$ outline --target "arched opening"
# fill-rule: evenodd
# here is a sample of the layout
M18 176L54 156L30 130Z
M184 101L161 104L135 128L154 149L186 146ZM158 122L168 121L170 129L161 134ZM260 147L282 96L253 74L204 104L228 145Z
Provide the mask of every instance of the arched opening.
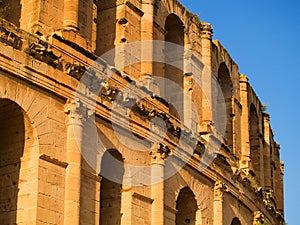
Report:
M251 103L250 110L249 130L250 136L250 155L252 160L252 164L254 172L257 178L257 181L259 181L260 175L260 150L259 128L259 123L256 107L252 104Z
M217 97L217 103L220 104L224 104L224 100L225 101L226 113L222 119L222 121L226 121L225 132L225 133L224 137L226 145L232 149L233 145L233 134L232 113L232 99L233 85L232 80L231 80L229 71L225 63L222 63L219 68L218 71L218 77L217 77L222 93L223 94L219 93Z
M16 25L16 26L20 26L21 10L21 5L20 0L0 0L0 18L2 18Z
M232 220L231 225L241 225L241 224L240 220L236 217Z
M0 224L15 224L17 217L17 209L18 193L19 189L18 187L20 171L21 158L23 154L25 142L25 130L24 119L22 111L19 106L11 101L7 100L0 99L0 138L1 142L0 149L0 214Z
M107 150L104 154L101 161L101 170L100 174L102 177L100 191L100 225L121 225L121 203L122 185L124 172L123 159L122 155L116 150Z
M184 80L183 71L184 60L183 62L184 54L184 26L182 22L177 15L171 14L166 18L165 28L166 32L165 37L165 69L164 73L165 81L165 88L164 93L166 97L170 104L170 113L177 118L183 120L183 99L184 95L183 90L183 84Z
M105 53L115 48L116 34L116 0L97 0L99 1L95 1L94 0L97 13L96 14L96 25L95 30L96 28L96 48L95 53L97 56L101 56ZM114 60L114 56L112 56L112 59L110 59L109 63Z
M37 145L35 145L35 140L31 123L26 115L19 105L7 99L0 99L0 170L0 224L9 224L7 225L17 224L23 222L30 222L28 218L24 215L34 212L35 208L25 203L31 201L35 201L37 197L35 187L38 178L33 176L36 174L38 160L33 157L36 153ZM32 216L31 220L36 220ZM31 176L31 180L27 178ZM29 187L33 187L30 190Z
M196 223L196 219L197 203L194 195L190 188L186 187L182 189L181 190L177 199L176 204L177 213L176 214L176 225L195 225Z

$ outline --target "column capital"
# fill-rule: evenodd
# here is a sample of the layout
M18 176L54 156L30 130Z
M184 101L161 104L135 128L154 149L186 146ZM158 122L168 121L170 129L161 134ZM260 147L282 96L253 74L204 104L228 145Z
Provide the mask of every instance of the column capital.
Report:
M240 83L249 83L249 79L248 78L245 74L241 74L240 77Z
M264 214L260 211L255 211L254 214L253 225L262 224L264 224L265 220L265 218Z
M217 198L222 198L225 192L228 192L228 188L227 188L226 184L220 181L216 181L214 187L214 197Z
M151 155L152 159L152 163L164 163L163 161L170 155L171 151L169 147L161 143L157 145L155 143L154 147L151 150L149 154Z
M72 100L68 99L64 107L64 111L68 116L67 124L77 124L82 125L83 122L86 121L87 118L92 115L91 110L89 110L87 106L82 103L79 99L74 99Z
M201 22L200 24L201 34L202 38L210 39L211 41L213 34L213 29L212 25L206 22Z

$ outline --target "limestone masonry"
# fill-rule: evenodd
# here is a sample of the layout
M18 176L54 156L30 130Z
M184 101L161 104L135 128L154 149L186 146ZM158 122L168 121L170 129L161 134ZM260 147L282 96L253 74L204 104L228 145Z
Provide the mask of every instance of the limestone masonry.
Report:
M280 145L275 141L270 124L270 117L249 83L247 76L239 72L237 65L219 41L212 39L213 31L211 24L202 21L175 0L0 0L0 225L99 225L267 225L284 225L283 181L284 165L280 160Z

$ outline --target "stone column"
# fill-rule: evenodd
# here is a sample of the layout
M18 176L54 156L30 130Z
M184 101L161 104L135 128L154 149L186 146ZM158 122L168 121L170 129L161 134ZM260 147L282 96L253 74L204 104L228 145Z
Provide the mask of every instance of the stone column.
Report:
M228 191L226 185L220 181L216 181L214 188L214 203L213 201L214 207L214 225L223 225L223 203L224 193Z
M79 31L79 26L78 22L79 18L79 0L64 0L64 12L63 27L71 29L75 31Z
M213 119L212 117L213 109L212 105L213 101L212 96L213 98L212 81L212 64L211 60L212 44L213 29L211 25L210 24L205 22L201 22L201 31L202 53L202 62L204 63L204 67L201 78L203 92L204 96L201 98L203 99L202 106L202 122L200 130L200 132L210 132L209 129L211 122Z
M150 153L152 157L151 162L151 197L153 201L152 206L152 220L151 225L164 225L164 165L165 167L164 159L166 159L169 153L170 152L168 147L161 144L160 143L159 147L155 147Z
M155 0L143 0L142 3L142 10L144 14L141 21L141 27L142 31L141 40L144 41L150 41L154 40L154 10ZM153 66L152 62L143 62L142 65L141 72L142 76L152 76L153 74ZM153 58L153 45L151 49L150 46L145 46L146 48L142 45L141 59L149 59Z
M203 224L202 221L202 215L200 206L198 206L196 213L196 218L195 225L202 225Z
M264 139L265 143L264 150L264 158L263 156L264 162L264 184L262 184L262 188L263 187L266 189L270 189L271 187L271 166L270 143L270 117L268 114L264 113L263 116L263 120L264 126L263 124L264 130Z
M141 56L141 77L143 80L143 85L147 87L149 90L154 91L158 96L159 94L158 88L154 85L153 81L154 69L153 59L154 49L154 45L149 42L154 40L154 12L156 5L156 0L143 0L142 3L142 10L144 14L141 18L141 34L142 32L141 39L142 43ZM144 43L142 42L145 41Z
M98 225L100 224L101 225L100 222L100 193L101 183L102 177L99 176L99 180L96 182L95 187L96 192L95 193L95 216L94 220L95 218L95 223L93 224Z
M241 126L241 157L240 166L241 168L247 170L244 172L248 172L251 167L250 143L249 130L249 117L248 90L249 86L248 79L244 74L240 75L240 82L239 80L240 86L240 99L242 107Z
M277 185L279 186L279 191L278 196L276 196L278 200L278 201L277 205L278 203L277 209L282 215L284 218L284 162L280 162L280 177L279 181Z
M83 123L87 115L87 111L79 100L75 101L68 101L65 106L65 112L67 115L67 144L66 148L67 152L67 159L68 165L66 169L65 194L64 224L67 225L71 224L74 225L79 225L80 217L80 197L81 175L81 151L82 145L83 127Z
M274 189L274 193L276 201L276 207L279 212L283 213L284 206L283 203L284 203L283 198L284 195L283 190L283 183L284 167L284 163L282 162L280 162L280 145L277 143L275 143L275 163L274 161L276 169L274 172L274 185L275 183Z

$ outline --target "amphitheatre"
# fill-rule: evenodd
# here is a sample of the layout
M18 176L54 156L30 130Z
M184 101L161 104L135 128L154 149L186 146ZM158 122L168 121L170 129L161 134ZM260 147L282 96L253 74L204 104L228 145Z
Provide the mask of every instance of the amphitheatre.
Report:
M213 29L211 25L189 11L178 0L1 0L0 6L0 225L7 225L231 225L285 225L283 190L284 163L280 161L280 146L274 139L269 116L245 74L241 74L236 64L220 41L213 39Z

